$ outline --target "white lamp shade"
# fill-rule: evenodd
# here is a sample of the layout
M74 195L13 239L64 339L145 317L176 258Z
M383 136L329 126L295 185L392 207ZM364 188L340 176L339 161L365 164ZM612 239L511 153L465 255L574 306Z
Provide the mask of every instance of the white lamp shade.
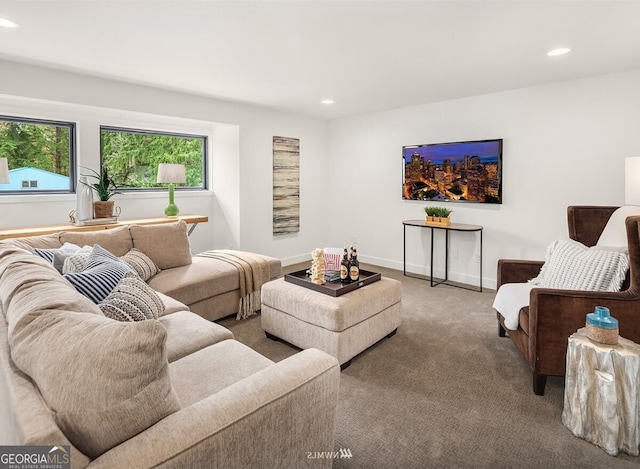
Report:
M640 205L640 157L630 157L625 159L625 205Z
M5 157L1 158L0 159L0 184L9 184L10 182L8 163L8 159Z
M158 165L157 183L170 183L175 184L186 183L185 165L179 164L172 164L162 163Z

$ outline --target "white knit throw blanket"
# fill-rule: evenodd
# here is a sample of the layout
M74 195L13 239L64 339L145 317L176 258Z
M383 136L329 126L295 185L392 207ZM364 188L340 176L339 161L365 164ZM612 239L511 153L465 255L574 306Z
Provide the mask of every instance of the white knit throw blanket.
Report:
M261 256L247 252L231 250L209 250L196 255L202 257L215 258L233 265L237 269L239 276L240 300L238 305L237 320L246 318L254 314L261 309L261 289L262 285L270 280L270 263Z

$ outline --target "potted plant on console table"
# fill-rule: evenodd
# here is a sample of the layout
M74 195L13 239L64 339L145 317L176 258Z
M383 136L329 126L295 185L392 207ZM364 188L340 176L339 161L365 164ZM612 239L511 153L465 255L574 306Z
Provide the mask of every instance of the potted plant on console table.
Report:
M84 168L94 174L82 175L96 179L97 182L85 184L93 189L98 196L99 200L94 202L94 218L109 218L113 216L114 208L114 201L109 199L113 196L120 193L116 184L113 179L109 176L107 167L103 166L100 173L97 172L88 168Z
M426 218L425 222L428 224L444 225L445 226L451 225L449 214L453 211L444 207L428 207L430 206L424 208L426 214Z

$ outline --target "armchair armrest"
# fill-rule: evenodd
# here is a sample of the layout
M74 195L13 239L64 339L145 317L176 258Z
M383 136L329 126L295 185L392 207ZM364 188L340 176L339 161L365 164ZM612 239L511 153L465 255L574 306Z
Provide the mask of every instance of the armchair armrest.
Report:
M524 283L538 275L544 262L536 260L499 259L497 266L497 287L507 283Z
M92 462L89 467L179 467L238 468L271 466L288 467L324 467L318 460L308 458L308 452L333 451L335 412L339 389L340 369L336 358L315 349L307 349L239 381L216 393L167 417L148 429L111 450ZM328 458L325 463L330 467L332 461Z
M546 288L533 288L530 293L529 316L529 350L536 359L533 370L540 374L564 375L568 337L580 328L585 326L586 314L594 311L595 306L605 306L609 308L612 316L619 320L620 335L631 340L640 340L640 317L638 313L640 306L640 298L627 292L612 292L550 289Z

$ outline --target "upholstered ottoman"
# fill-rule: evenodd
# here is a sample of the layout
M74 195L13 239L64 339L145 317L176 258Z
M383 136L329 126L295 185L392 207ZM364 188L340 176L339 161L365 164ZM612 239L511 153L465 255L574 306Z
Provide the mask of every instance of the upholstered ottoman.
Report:
M401 282L385 277L371 284L337 297L333 297L286 281L281 278L262 285L262 294L261 325L267 336L275 340L280 339L303 349L316 348L335 356L344 370L350 363L352 358L380 340L393 335L401 323Z

